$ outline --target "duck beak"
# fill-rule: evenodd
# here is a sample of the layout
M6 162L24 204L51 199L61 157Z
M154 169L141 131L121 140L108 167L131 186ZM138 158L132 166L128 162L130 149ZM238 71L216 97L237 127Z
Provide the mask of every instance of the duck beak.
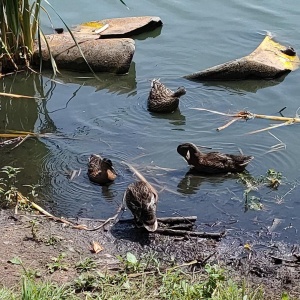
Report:
M185 157L187 161L190 160L190 151L188 150Z
M118 175L118 174L112 165L111 167L111 171L116 175Z
M144 226L146 229L147 230L151 232L152 232L156 231L158 227L158 224L157 219L154 224L150 226L151 225L145 225L144 223Z

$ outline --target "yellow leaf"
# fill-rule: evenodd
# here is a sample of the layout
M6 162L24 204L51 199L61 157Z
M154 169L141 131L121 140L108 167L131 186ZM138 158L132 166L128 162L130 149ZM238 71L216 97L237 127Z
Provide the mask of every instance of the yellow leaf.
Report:
M247 243L244 245L244 249L251 251L251 245Z
M102 251L104 249L98 242L94 241L91 243L92 248L91 249L92 252L97 254L98 253Z

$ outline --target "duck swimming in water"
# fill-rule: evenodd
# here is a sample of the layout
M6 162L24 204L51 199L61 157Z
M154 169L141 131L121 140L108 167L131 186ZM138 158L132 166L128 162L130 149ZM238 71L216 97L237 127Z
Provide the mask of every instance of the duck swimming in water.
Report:
M90 180L91 181L99 184L102 185L109 183L110 183L116 179L117 175L117 174L112 164L111 160L106 158L103 158L99 155L93 154L89 157L88 164L88 176Z
M246 167L249 163L254 157L252 156L225 154L218 152L214 152L204 153L199 150L197 146L191 143L185 143L177 146L177 151L180 155L184 157L188 164L194 167L193 169L201 173L215 174L219 173L236 172L240 172L244 171Z
M156 210L158 199L158 195L155 189L147 182L142 181L138 181L129 185L124 195L125 201L127 206L132 213L137 227L145 227L148 231L153 232L157 230L158 224L156 216Z
M179 87L176 92L174 92L166 87L157 79L153 79L151 84L151 88L148 99L148 110L152 112L163 113L170 113L174 111L178 108L179 102L179 98L185 94L186 94L186 91L184 87Z

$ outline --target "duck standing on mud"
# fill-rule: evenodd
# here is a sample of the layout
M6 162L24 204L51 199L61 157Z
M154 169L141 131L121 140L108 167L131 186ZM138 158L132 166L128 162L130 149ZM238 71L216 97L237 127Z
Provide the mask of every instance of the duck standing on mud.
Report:
M116 179L117 175L117 174L112 164L111 160L106 158L102 158L101 156L96 154L92 154L89 158L88 163L88 176L91 182L98 183L98 184L103 185L110 183Z
M148 99L148 109L150 112L163 113L170 113L174 111L178 108L179 102L179 98L185 94L186 94L186 91L184 87L179 87L176 92L174 92L166 87L157 79L153 79L151 83L151 88Z
M199 150L197 146L191 143L185 143L177 146L177 151L180 155L184 157L188 164L194 167L193 169L201 173L216 174L220 173L235 172L240 172L244 171L246 167L249 163L254 157L252 156L225 154L218 152L214 152L204 153Z
M142 181L138 181L129 185L124 195L125 201L127 206L132 213L137 227L145 227L148 231L153 232L157 230L158 224L156 216L156 210L158 199L158 195L156 191L148 182Z

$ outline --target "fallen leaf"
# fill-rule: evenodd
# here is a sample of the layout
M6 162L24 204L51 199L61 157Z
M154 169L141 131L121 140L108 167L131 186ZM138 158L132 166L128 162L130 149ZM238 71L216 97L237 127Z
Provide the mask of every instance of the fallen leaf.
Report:
M97 253L101 252L104 248L97 242L93 241L91 244L92 248L91 249L92 252L97 254Z
M244 246L244 249L251 251L251 247L252 248L250 244L246 243Z

